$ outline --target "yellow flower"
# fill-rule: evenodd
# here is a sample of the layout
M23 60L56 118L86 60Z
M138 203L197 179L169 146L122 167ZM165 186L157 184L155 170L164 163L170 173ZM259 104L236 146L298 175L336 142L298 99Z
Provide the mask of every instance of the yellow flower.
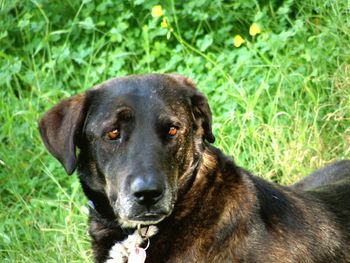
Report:
M239 35L236 35L233 40L233 45L238 48L239 47L245 42L243 38Z
M165 18L164 17L161 23L161 28L167 28L168 26L167 19Z
M156 5L152 7L152 17L156 17L154 18L158 17L163 16L164 13L163 12L161 5Z
M256 23L254 23L250 26L249 30L249 34L252 36L254 36L260 33L261 33L261 31L259 27Z

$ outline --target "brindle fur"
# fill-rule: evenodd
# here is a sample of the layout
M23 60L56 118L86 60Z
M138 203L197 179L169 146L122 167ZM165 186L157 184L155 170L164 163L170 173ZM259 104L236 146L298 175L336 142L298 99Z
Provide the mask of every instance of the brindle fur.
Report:
M133 221L146 225L155 223L160 231L151 239L146 262L344 262L350 262L350 161L343 161L318 171L294 186L286 187L270 183L252 175L235 164L232 159L222 154L220 150L209 144L215 140L211 131L211 113L205 97L196 90L192 82L182 76L150 74L110 80L86 92L63 101L48 111L40 121L39 128L45 146L63 165L69 175L77 168L83 190L89 200L93 201L95 208L90 210L89 227L96 262L104 262L112 245L126 238L134 230ZM151 177L155 184L161 184L163 191L160 200L146 207L135 203L135 197L130 194L134 182L138 180L144 181ZM106 141L105 133L117 126L124 132L119 142ZM165 137L167 125L174 121L179 125L179 135L170 139ZM119 113L121 103L128 108L122 117ZM75 151L76 146L80 150L77 158ZM152 219L146 212L152 210Z

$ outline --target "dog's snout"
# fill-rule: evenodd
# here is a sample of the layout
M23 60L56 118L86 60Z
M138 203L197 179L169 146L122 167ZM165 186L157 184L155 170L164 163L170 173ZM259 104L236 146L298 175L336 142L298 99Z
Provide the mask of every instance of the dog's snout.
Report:
M130 186L130 189L131 193L137 202L142 205L149 206L150 206L156 203L160 200L162 196L164 191L164 187L162 183L159 179L154 176L150 175L152 176L142 177L138 177L133 180Z

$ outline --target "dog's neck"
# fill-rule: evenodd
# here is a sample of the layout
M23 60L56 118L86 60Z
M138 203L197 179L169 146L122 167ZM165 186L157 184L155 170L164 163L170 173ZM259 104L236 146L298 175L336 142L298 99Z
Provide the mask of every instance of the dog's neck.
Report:
M245 195L249 183L248 178L241 177L241 172L231 159L222 154L218 149L211 147L203 152L203 157L197 169L192 183L189 190L178 198L172 214L167 218L158 224L159 231L157 235L152 238L150 247L148 252L149 261L168 258L168 256L186 258L185 254L188 253L188 258L198 259L199 262L205 262L205 259L196 257L203 254L199 251L204 248L211 250L220 250L225 240L226 235L238 236L232 240L243 240L246 233L235 231L239 225L242 229L246 229L245 225L249 224L250 211L255 208L245 207L253 202L248 202L247 198L254 198L254 196ZM233 232L223 232L227 228L231 229ZM217 236L217 233L223 233L223 236ZM203 238L203 233L205 233L206 238ZM193 240L188 244L187 240ZM199 243L192 241L197 239ZM211 211L210 215L207 211ZM177 237L176 241L173 237ZM169 240L173 241L169 244Z

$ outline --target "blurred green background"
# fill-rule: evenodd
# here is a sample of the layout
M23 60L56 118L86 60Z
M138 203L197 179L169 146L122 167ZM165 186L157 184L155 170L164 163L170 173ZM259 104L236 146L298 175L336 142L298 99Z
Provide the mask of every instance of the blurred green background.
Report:
M228 154L232 155L238 164L269 180L287 185L317 168L334 160L350 158L350 3L346 0L294 0L178 1L164 1L60 0L0 0L0 226L0 262L85 262L92 261L87 228L86 202L75 175L68 177L59 163L50 156L41 144L36 126L40 116L61 99L82 91L108 78L148 72L176 72L192 78L200 90L207 95L214 115L214 132L217 138L216 145Z

